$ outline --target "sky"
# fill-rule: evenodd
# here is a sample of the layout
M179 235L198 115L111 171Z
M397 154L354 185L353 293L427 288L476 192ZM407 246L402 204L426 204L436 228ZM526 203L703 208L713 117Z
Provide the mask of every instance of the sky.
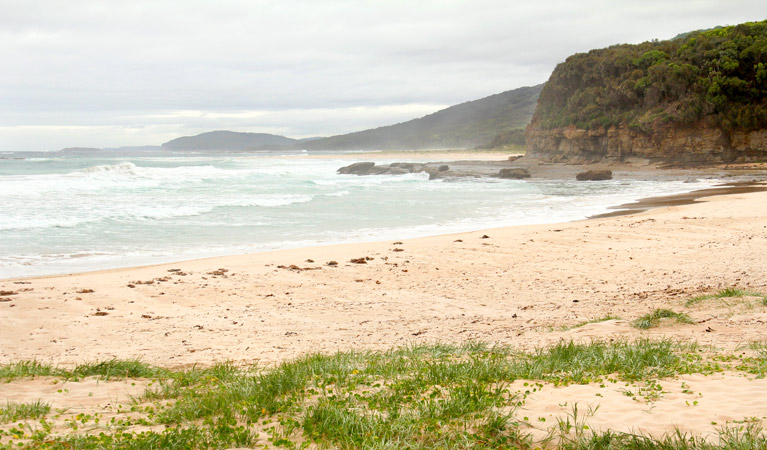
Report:
M767 19L767 3L763 0L566 0L515 1L511 0L107 0L0 0L0 151L45 151L71 147L113 147L135 145L157 145L177 137L221 129L279 134L296 138L333 135L406 121L458 103L546 81L556 65L575 53L617 44L669 38L686 31Z

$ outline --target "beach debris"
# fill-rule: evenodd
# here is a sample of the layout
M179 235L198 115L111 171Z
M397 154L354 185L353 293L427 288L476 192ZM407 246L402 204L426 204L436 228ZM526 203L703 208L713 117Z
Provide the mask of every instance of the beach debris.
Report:
M576 181L597 181L612 180L612 171L608 170L588 170L590 171L581 172L576 175Z
M420 330L413 333L411 333L411 335L416 336L418 336L426 333L426 331L422 330Z
M13 291L0 290L0 296L4 296L17 295L18 293L19 292Z
M136 287L135 284L129 283L131 284L127 284L127 287L130 288L134 288Z
M405 250L401 248L395 248L391 251L396 252L402 252Z
M309 263L313 263L316 262L312 259L308 259L306 260L305 261L305 262Z
M209 272L208 271L208 275L219 276L226 276L226 273L230 271L229 270L224 268L219 268L219 269Z
M368 256L364 256L366 257L355 258L351 259L350 262L356 264L367 264L367 261L371 261L376 259Z
M92 289L81 289L77 291L76 292L76 293L81 294L93 293L96 292Z
M452 242L463 242L463 240L461 239L457 239Z
M13 300L11 298L3 297L1 299L0 297L0 302L9 302Z
M31 284L31 282L23 281L14 281L13 284L17 284L22 285Z
M105 316L109 314L109 313L105 311L98 310L92 315L95 316Z
M338 264L338 262L333 260L326 262L327 267L328 266L337 266Z
M152 317L151 315L147 314L143 314L142 313L141 318L147 319L151 319Z
M318 267L301 267L294 264L289 266L282 265L278 265L277 268L280 269L285 269L297 271L299 271L320 270L322 268Z
M298 333L293 331L287 331L286 333L285 331L285 336L294 336L298 335Z
M489 236L485 234L481 236L481 239L489 239Z
M395 242L391 245L403 245L403 242L399 241Z

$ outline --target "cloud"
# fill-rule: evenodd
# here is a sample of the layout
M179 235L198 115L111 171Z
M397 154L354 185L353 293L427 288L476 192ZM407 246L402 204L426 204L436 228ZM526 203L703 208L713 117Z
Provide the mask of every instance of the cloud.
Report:
M546 80L556 64L572 53L613 44L674 37L678 32L765 18L767 6L760 1L657 1L633 2L609 0L510 2L506 0L422 0L418 2L395 0L224 0L216 2L185 0L106 2L77 0L0 0L0 57L5 67L0 73L0 118L6 126L0 130L0 149L38 149L77 144L69 140L91 141L95 135L106 140L98 146L159 142L179 127L201 129L205 126L253 131L286 130L297 136L339 133L403 120L430 112L411 105L449 105ZM179 111L201 111L200 117L183 118L171 126L162 117ZM21 133L16 127L41 127L36 134ZM62 133L55 126L75 126L77 131ZM125 127L145 133L124 133ZM113 127L113 133L96 131ZM63 145L54 145L59 135Z

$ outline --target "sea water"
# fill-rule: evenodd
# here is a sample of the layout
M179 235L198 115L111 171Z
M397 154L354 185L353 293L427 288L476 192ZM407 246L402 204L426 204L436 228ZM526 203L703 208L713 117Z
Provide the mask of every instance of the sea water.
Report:
M428 174L361 176L336 174L337 168L361 160L352 153L339 152L316 159L302 152L268 152L250 153L139 151L103 151L66 154L0 152L0 278L66 273L335 243L397 239L515 225L571 221L606 212L609 207L645 197L683 192L703 186L674 181L627 180L599 182L472 179L428 181Z

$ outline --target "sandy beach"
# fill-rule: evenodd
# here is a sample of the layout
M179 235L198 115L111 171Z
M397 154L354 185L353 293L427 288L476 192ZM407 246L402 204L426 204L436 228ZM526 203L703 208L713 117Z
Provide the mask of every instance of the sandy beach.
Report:
M524 346L540 346L567 336L600 337L617 334L629 337L641 335L626 322L658 307L676 307L689 297L727 287L767 290L767 192L703 198L696 204L650 210L640 214L551 225L513 227L392 242L363 243L298 249L70 275L0 281L0 290L14 293L2 296L0 362L31 358L63 364L114 358L135 358L169 366L228 360L269 365L313 350L326 352L352 348L383 348L415 342L477 339ZM732 348L761 337L763 316L757 311L724 313L718 308L691 312L695 319L705 321L701 326L664 328L654 332ZM623 319L563 332L556 329L611 314ZM369 258L359 265L350 260Z
M32 359L64 366L101 360L134 358L165 367L204 365L226 360L268 367L306 353L358 349L383 349L415 343L483 341L532 349L571 339L578 341L669 337L735 353L753 341L764 341L767 307L753 297L685 304L688 299L729 287L767 293L767 192L742 192L698 199L697 203L653 209L636 214L549 225L513 227L398 241L317 247L80 274L0 281L0 364ZM744 417L767 417L767 404L755 400L767 387L763 381L726 373L712 377L697 376L664 381L671 393L682 384L692 385L710 407L696 409L694 415L678 420L689 409L677 394L666 396L651 408L620 395L619 389L594 397L600 388L593 385L543 390L529 406L531 415L562 416L575 401L602 404L592 420L601 428L659 434L676 428L713 433L713 425ZM694 324L669 324L648 330L633 328L631 321L660 307L689 314ZM0 388L0 403L43 396L45 382L20 380ZM103 384L107 396L141 388ZM70 383L73 394L79 387Z

